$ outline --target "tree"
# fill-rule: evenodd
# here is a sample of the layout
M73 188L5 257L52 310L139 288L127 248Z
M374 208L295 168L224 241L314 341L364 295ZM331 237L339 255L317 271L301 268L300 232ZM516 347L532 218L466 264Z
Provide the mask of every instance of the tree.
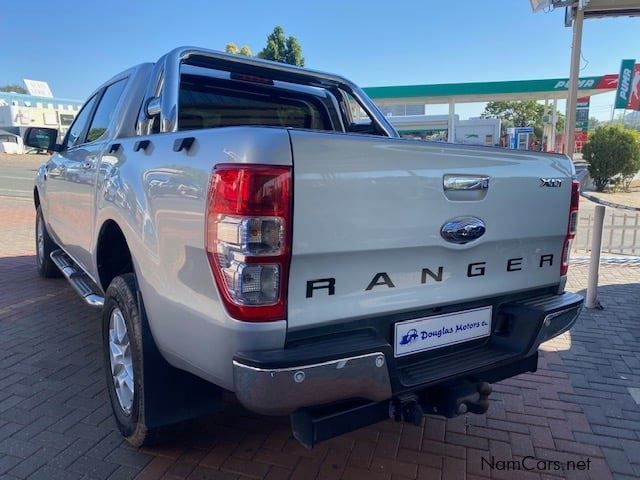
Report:
M304 59L302 55L302 49L299 43L295 37L289 36L286 42L286 46L285 63L300 66L304 66Z
M240 48L238 48L236 44L232 42L229 42L225 47L226 54L227 53L235 54L240 55L252 57L253 55L250 48L246 45Z
M15 84L7 84L9 85L0 86L0 92L10 92L23 94L27 94L28 92L25 88L19 85Z
M526 101L498 101L488 102L483 113L480 115L484 118L492 117L501 119L503 131L510 127L534 127L534 132L537 137L541 139L543 128L544 105L538 103L534 100L528 100ZM564 116L561 112L556 112L556 131L561 132L564 128ZM547 111L550 116L552 111Z
M593 117L589 117L589 130L594 130L603 124L602 123L602 122L595 117L591 116Z
M560 133L564 132L565 126L565 116L562 112L557 112L556 115L556 132Z
M300 66L304 66L304 59L302 55L302 50L300 45L296 38L292 36L286 37L284 30L281 26L276 26L273 31L267 38L267 44L263 50L258 53L258 57L264 59Z
M498 101L488 102L481 116L485 118L490 117L500 118L508 127L532 127L537 124L541 124L544 110L544 106L538 103L534 100L528 100L526 101Z
M624 191L629 192L631 185L635 176L640 170L640 132L630 129L626 131L631 134L634 138L636 146L635 151L635 156L631 156L627 162L624 165L620 173L621 175L621 183Z
M627 189L633 177L640 169L640 142L634 132L619 125L607 125L598 128L589 136L588 141L582 148L583 157L589 164L588 171L595 184L597 191L601 191L614 182L617 177L623 184L627 182Z

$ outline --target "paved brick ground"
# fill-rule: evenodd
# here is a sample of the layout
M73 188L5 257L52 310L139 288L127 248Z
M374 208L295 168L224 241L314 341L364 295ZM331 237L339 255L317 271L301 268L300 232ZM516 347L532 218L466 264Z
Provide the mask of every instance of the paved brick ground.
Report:
M585 312L573 331L545 345L538 373L522 375L494 386L490 410L486 416L469 415L452 420L428 417L421 427L384 422L325 443L308 451L291 438L286 418L257 417L232 403L225 413L176 429L174 440L158 448L135 450L122 442L111 417L102 371L98 314L86 308L63 280L40 280L35 271L32 227L35 216L30 201L0 196L0 478L38 478L45 479L104 478L231 479L243 478L296 479L375 479L529 478L640 478L640 408L631 395L640 387L640 268L632 266L606 266L602 268L602 301L606 310ZM590 460L589 472L511 472L483 469L481 459L493 455L498 460L521 459L527 455L539 460ZM578 291L585 287L586 266L574 266L571 273L570 289Z

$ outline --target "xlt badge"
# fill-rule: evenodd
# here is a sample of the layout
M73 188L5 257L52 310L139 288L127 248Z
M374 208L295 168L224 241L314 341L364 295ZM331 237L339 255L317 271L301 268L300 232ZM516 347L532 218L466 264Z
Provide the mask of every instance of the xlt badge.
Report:
M562 183L562 179L554 178L540 178L540 187L548 187L557 188L561 187Z

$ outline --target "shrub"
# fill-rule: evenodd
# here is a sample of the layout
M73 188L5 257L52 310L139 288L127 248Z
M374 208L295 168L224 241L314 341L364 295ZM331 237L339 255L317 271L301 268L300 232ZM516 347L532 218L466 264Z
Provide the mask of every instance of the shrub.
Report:
M619 125L607 125L596 129L589 137L588 141L583 148L583 157L589 164L589 173L595 184L598 191L602 191L613 182L614 177L618 177L622 184L628 188L634 175L640 170L640 143L636 132L626 129Z
M621 184L624 191L630 191L630 187L633 180L635 176L640 170L640 132L633 130L628 130L634 137L637 145L636 149L636 153L635 157L632 157L628 163L624 166L621 172Z

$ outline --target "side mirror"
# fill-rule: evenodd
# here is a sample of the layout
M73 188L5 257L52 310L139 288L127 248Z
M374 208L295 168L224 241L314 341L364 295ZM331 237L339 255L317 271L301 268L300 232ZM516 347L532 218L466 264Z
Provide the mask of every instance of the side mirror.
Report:
M57 144L58 132L55 128L31 127L26 130L23 140L23 143L27 146L42 150L55 151L61 151L63 147L59 144Z

